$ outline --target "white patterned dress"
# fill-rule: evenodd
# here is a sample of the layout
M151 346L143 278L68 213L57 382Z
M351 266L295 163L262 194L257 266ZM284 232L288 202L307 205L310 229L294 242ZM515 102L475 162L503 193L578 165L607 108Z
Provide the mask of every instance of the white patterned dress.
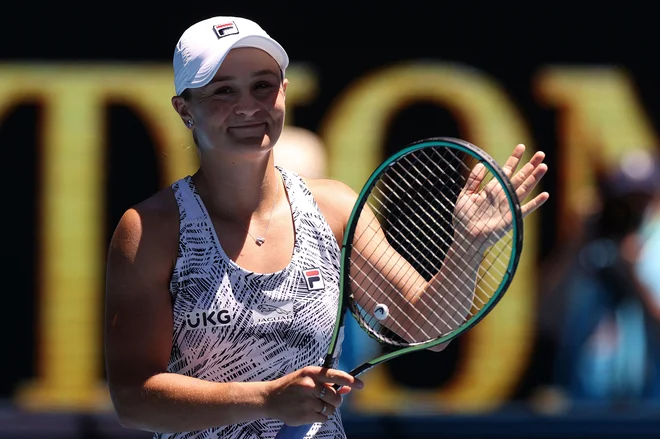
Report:
M340 251L334 235L306 185L298 175L278 167L288 194L295 227L295 243L291 261L283 270L268 274L256 273L244 269L228 258L222 249L207 211L190 177L185 177L172 185L180 214L180 226L178 255L170 286L173 302L174 334L168 371L214 382L250 382L272 380L308 365L321 365L328 348L336 318L339 291ZM154 439L226 438L237 439L274 437L283 424L275 419L259 419L254 421L201 431L155 434ZM339 410L323 424L315 424L307 438L336 439L345 437ZM335 358L339 356L341 345L340 339Z

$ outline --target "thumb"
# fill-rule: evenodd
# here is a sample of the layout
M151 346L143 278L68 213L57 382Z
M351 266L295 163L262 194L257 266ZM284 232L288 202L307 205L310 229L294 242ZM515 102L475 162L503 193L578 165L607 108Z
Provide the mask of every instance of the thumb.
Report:
M323 382L329 384L334 384L338 386L347 386L353 388L361 389L364 385L362 381L355 377L343 371L335 369L323 369L317 378L319 382Z
M351 392L352 388L351 387L343 386L337 390L337 394L341 395L345 395Z

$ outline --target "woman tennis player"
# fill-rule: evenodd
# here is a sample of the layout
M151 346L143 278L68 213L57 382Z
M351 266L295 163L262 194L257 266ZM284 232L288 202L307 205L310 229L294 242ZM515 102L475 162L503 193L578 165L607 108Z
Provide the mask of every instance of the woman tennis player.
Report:
M108 381L116 413L124 426L155 432L156 438L234 438L273 437L285 422L290 425L316 424L307 437L324 438L345 438L339 411L343 394L363 386L361 381L340 370L321 368L335 322L339 289L340 243L357 195L346 185L337 181L308 179L273 165L273 151L284 126L287 52L257 24L241 17L215 17L196 23L183 33L175 49L173 65L175 90L171 105L191 132L200 153L200 167L194 175L186 177L127 210L116 227L108 253L105 337ZM516 175L529 195L547 170L539 152ZM522 205L527 215L548 200L545 191ZM525 149L518 145L505 166L513 174ZM339 393L332 389L333 383L343 386Z

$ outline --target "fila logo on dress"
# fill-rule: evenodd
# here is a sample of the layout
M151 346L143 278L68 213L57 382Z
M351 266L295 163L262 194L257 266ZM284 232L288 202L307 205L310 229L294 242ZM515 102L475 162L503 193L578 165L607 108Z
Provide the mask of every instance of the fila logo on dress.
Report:
M321 290L325 288L324 281L321 272L320 268L314 268L308 269L303 271L306 282L308 290L311 291Z

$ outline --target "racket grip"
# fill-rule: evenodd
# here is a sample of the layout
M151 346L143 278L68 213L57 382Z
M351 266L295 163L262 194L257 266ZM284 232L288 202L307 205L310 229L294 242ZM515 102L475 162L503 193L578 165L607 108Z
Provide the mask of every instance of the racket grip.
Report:
M303 439L310 429L313 424L308 425L292 426L284 425L279 431L275 437L275 439Z

